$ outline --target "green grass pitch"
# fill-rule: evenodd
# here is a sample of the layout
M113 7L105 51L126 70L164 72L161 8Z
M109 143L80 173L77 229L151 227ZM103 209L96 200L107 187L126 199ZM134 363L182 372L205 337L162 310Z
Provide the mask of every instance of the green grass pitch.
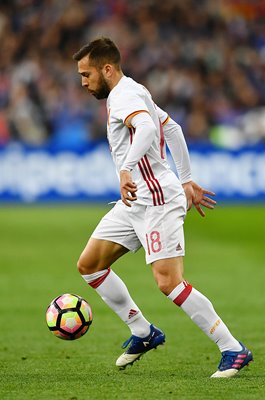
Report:
M184 313L159 292L152 277L150 267L145 265L143 250L134 255L128 254L114 266L114 270L124 279L133 297L148 319L165 331L167 338L166 344L147 354L133 366L121 372L115 368L115 361L122 351L121 345L129 336L129 330L81 278L76 269L76 261L94 227L107 208L82 205L79 206L0 207L0 298L1 323L0 334L0 398L7 400L33 400L142 399L223 399L261 399L265 397L265 325L264 321L265 299L264 292L265 272L264 268L265 206L247 207L240 206L226 207L218 206L215 211L208 212L204 220L193 210L189 212L185 225L186 239L185 278L212 300L217 311L235 336L244 342L253 351L255 362L231 380L212 380L208 377L215 371L220 358L218 349L189 319ZM79 340L71 342L61 340L53 336L46 326L45 312L50 300L66 291L82 295L91 305L94 316L90 331Z

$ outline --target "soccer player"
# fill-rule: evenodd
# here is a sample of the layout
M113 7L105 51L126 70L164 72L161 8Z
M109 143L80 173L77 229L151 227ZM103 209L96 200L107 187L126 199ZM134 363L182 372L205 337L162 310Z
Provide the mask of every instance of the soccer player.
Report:
M146 319L131 297L124 283L110 267L115 261L129 251L136 252L142 245L145 251L147 265L151 264L154 277L160 290L189 316L193 321L210 339L216 343L222 354L220 363L217 370L211 377L232 377L253 359L252 353L232 335L207 298L183 278L183 266L184 246L183 223L187 211L194 205L201 215L205 215L202 206L212 209L216 203L210 196L215 194L202 188L192 181L188 151L181 127L153 102L151 95L145 87L122 73L120 52L114 43L108 38L99 38L82 47L73 57L78 63L78 71L81 76L83 88L98 99L107 99L107 135L112 155L120 181L121 200L102 218L89 240L78 261L78 269L84 279L101 297L106 303L128 326L132 335L122 346L128 349L115 361L118 367L123 368L137 360L146 352L164 343L166 335ZM178 176L170 169L166 159L165 144L167 144L177 168Z

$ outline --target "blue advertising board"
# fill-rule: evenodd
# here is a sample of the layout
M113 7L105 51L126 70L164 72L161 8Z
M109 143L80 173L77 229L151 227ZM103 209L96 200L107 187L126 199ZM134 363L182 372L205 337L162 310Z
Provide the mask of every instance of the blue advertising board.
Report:
M212 147L197 148L191 149L191 155L193 179L202 186L215 192L219 200L252 202L257 201L261 202L265 201L265 145L245 148L235 151L222 150Z
M67 201L88 201L92 202L117 200L119 196L119 184L107 143L102 143L78 153L67 151L52 151L47 149L29 150L20 145L13 145L0 149L0 202L26 202L24 203ZM216 192L218 199L230 201L265 201L265 146L261 147L247 148L236 151L221 150L213 147L190 147L190 155L194 180L204 187ZM169 161L172 166L172 161L169 157Z

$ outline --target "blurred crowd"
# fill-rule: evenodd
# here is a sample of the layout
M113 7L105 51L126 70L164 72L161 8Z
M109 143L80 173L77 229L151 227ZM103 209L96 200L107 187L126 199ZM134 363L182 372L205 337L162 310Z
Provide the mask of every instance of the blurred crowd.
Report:
M146 86L151 92L156 103L163 108L182 126L188 143L209 142L233 148L243 145L265 141L265 0L164 0L0 0L0 145L4 146L13 142L21 142L36 147L45 145L65 149L82 149L88 143L94 143L106 137L105 117L105 101L99 101L88 95L81 86L76 64L71 56L83 45L96 37L105 36L111 37L118 45L122 53L124 73Z

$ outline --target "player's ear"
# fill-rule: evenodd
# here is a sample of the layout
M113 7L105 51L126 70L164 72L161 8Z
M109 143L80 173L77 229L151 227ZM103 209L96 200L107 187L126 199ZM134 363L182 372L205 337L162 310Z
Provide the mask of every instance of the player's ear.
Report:
M114 67L110 64L105 64L102 70L102 72L105 77L106 78L110 78L112 76Z

